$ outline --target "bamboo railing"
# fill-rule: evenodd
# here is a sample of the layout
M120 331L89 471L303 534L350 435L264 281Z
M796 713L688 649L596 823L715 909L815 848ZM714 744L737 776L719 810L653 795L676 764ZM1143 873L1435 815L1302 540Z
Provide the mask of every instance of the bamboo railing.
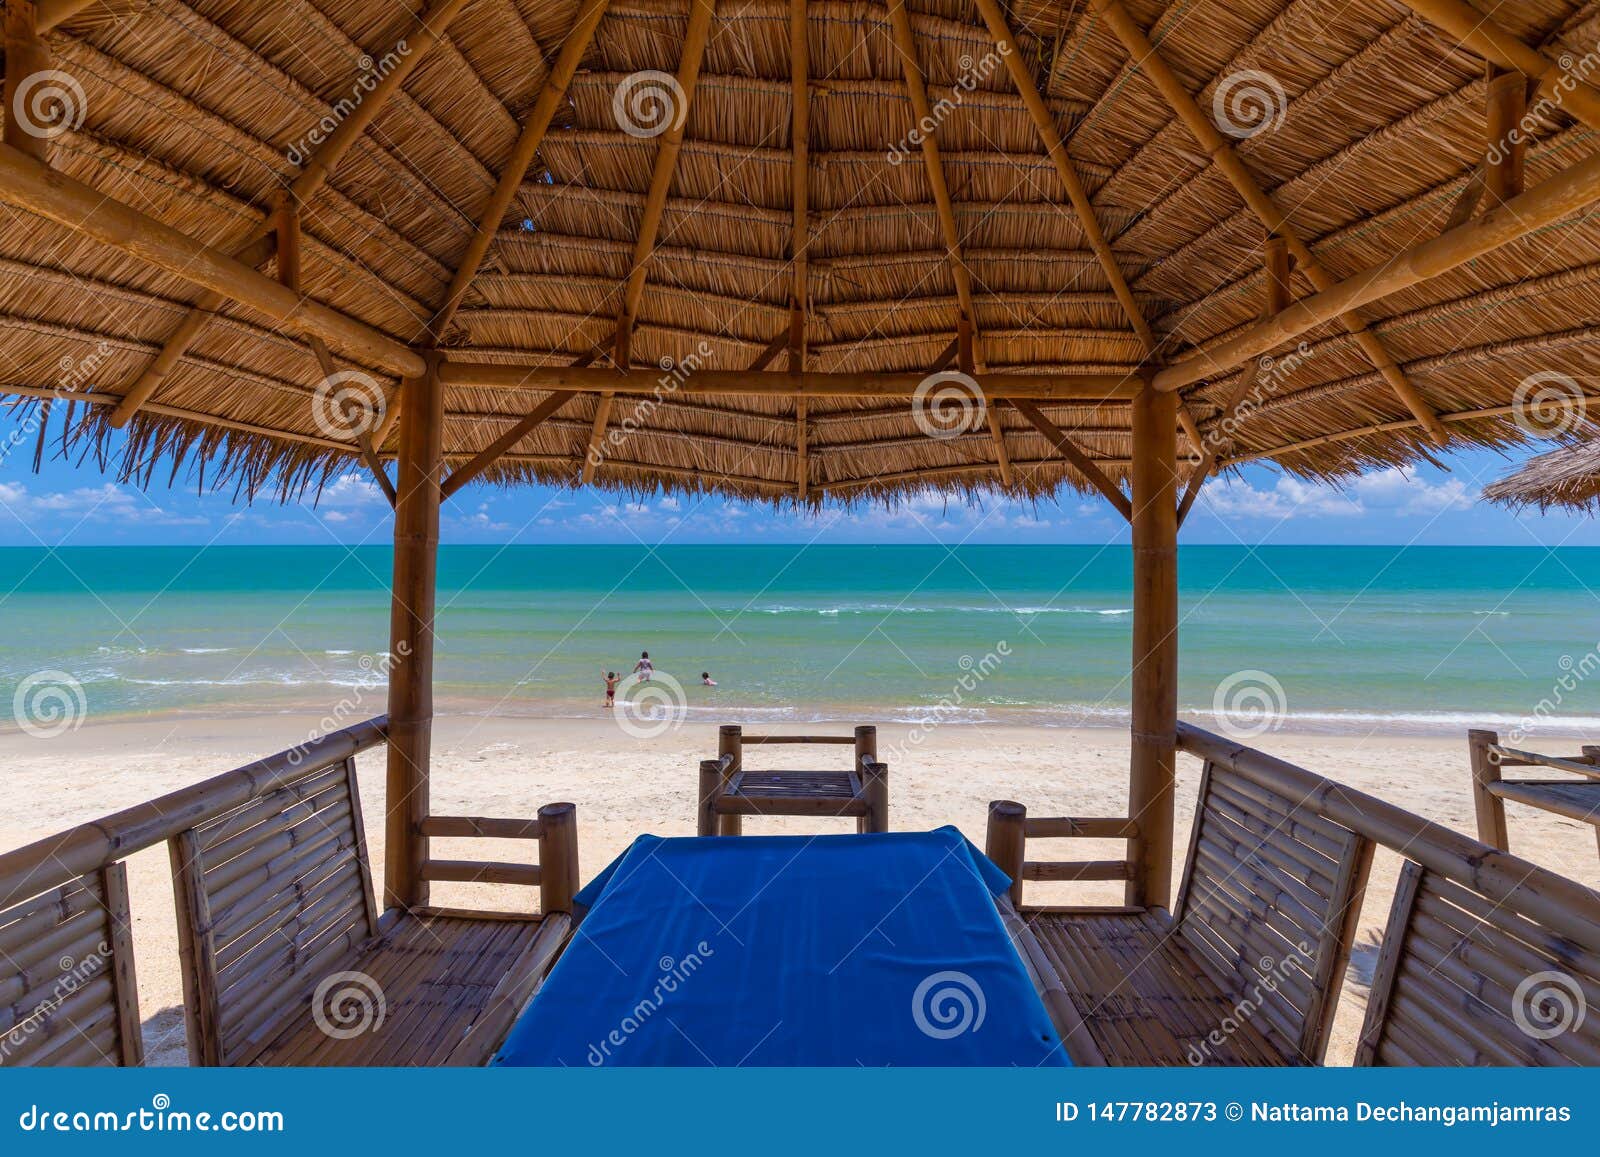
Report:
M1493 903L1505 905L1590 948L1600 948L1600 895L1582 884L1368 794L1194 726L1181 722L1178 727L1178 749L1226 768L1259 785L1302 801L1304 806L1401 855L1432 872L1480 893Z
M134 853L163 842L269 792L353 758L354 754L386 742L388 718L380 716L315 738L223 774L0 855L0 907L106 867Z

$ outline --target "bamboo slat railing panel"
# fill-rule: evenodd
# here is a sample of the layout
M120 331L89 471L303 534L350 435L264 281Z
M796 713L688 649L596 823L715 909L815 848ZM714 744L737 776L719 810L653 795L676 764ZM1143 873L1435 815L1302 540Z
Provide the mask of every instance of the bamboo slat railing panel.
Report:
M1357 1065L1600 1065L1600 1022L1591 1013L1600 1003L1600 951L1572 940L1509 905L1496 901L1408 860L1386 930L1356 1058Z
M197 1065L247 1064L285 1023L299 1015L332 962L353 954L378 931L378 915L361 822L353 757L174 836L170 843L185 989L185 1006L191 1062Z
M141 1065L143 1056L125 871L119 862L53 888L0 911L0 1043L0 1066L65 1065Z

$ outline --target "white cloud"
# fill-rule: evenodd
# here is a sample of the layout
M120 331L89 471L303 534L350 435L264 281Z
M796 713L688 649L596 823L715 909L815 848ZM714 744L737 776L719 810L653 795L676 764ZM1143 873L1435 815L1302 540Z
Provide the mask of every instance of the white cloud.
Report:
M1402 468L1388 468L1365 474L1341 487L1304 481L1290 476L1280 476L1270 489L1259 489L1239 479L1215 480L1206 483L1202 492L1202 507L1217 516L1282 520L1308 515L1322 517L1358 517L1376 511L1403 516L1425 516L1472 507L1473 501L1465 484L1458 479L1447 479L1435 485Z
M376 482L354 473L344 473L322 491L318 501L318 506L350 508L386 501Z
M115 522L121 525L135 524L177 526L205 526L210 520L200 515L181 516L171 513L134 488L108 482L96 487L80 487L68 491L34 492L21 483L0 483L0 517L7 516L38 531L63 532L79 522Z

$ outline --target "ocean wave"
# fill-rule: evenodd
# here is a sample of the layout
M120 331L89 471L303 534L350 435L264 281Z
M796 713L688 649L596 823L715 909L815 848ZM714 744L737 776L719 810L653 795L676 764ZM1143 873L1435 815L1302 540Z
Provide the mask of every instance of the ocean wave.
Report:
M720 613L736 614L745 613L772 615L816 615L834 617L843 614L957 614L964 615L985 614L1015 616L1055 615L1120 616L1132 614L1132 607L1048 606L981 606L961 605L943 606L882 604L862 604L825 607L778 604L770 606L741 608L731 607L718 608Z
M181 653L196 655L226 653L234 649L229 647L194 647L192 648L181 648Z

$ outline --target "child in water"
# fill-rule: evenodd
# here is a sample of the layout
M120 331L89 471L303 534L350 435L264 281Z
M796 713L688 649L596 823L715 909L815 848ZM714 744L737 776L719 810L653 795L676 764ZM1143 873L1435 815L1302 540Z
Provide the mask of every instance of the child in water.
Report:
M713 687L717 686L716 681L711 678L708 672L702 672L701 678L703 686Z
M634 673L639 676L641 682L649 681L653 674L653 664L649 656L648 651L644 651L635 666Z
M622 678L614 671L604 671L603 678L605 686L605 707L613 709L616 687Z

